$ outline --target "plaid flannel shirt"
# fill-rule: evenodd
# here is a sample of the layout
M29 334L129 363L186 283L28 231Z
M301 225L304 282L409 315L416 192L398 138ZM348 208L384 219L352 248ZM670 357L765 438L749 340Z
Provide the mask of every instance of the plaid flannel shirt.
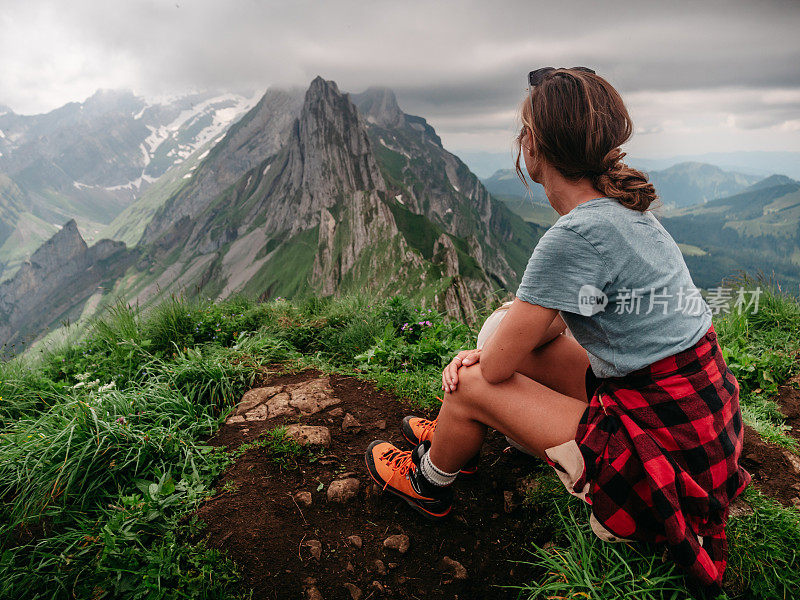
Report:
M727 558L725 527L730 502L744 490L751 477L739 464L743 441L738 382L725 363L713 326L694 346L620 378L600 379L579 427L576 437L585 467L573 490L589 489L585 499L591 504L594 518L612 534L619 537L657 543L666 542L674 560L704 585L715 589L721 585Z

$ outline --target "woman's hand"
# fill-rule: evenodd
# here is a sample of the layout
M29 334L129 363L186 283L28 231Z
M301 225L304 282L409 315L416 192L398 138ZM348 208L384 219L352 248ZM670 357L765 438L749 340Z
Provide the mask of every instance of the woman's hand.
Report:
M457 356L444 368L442 375L442 389L446 392L451 392L455 391L458 383L458 369L464 366L469 366L479 362L481 350L480 349L460 351Z

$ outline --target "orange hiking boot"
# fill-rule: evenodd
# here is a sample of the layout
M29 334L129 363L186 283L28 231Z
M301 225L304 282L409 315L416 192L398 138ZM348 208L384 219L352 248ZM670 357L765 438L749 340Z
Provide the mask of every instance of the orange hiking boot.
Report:
M406 416L403 420L401 426L401 430L404 437L410 444L416 446L425 441L431 440L437 424L437 419L431 420L423 418L411 416ZM476 455L460 470L460 474L466 476L474 475L477 471L478 467L478 455Z
M413 508L427 517L435 519L445 517L451 510L453 499L453 492L450 486L439 487L428 482L422 475L419 468L421 457L430 446L430 442L424 442L410 451L403 451L388 442L377 440L371 443L367 449L365 457L367 468L371 476L383 489L403 499Z

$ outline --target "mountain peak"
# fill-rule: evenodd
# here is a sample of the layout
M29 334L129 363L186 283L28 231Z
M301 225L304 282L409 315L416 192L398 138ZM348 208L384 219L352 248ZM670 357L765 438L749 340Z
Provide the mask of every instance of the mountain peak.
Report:
M75 219L69 219L64 226L34 252L30 259L31 263L47 269L52 269L62 264L67 264L77 255L84 253L87 249L87 245L80 233Z
M798 182L782 174L774 174L758 181L747 189L747 191L751 191L770 188L771 187L794 184Z
M331 80L326 80L318 75L311 82L307 91L306 97L315 97L333 95L342 95L335 81Z
M396 127L402 125L405 116L398 104L394 91L386 87L371 87L361 93L352 95L352 99L361 113L368 122L384 127Z

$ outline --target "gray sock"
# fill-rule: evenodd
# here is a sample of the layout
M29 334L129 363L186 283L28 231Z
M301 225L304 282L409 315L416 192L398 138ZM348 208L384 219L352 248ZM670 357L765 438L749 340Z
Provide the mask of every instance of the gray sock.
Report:
M459 472L452 473L448 473L440 469L433 464L430 458L430 450L421 457L420 469L423 476L427 481L436 486L443 487L452 484Z

